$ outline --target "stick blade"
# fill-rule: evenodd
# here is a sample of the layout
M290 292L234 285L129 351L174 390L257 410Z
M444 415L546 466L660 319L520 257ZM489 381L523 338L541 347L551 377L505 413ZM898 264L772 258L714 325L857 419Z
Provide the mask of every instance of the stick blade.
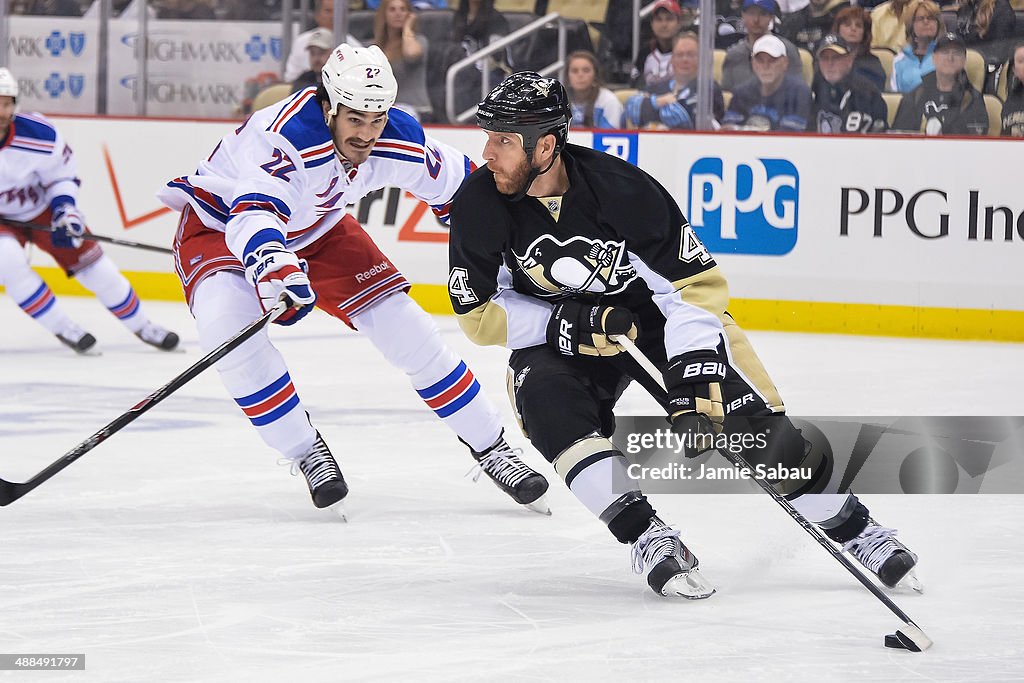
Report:
M921 652L928 649L933 645L933 641L918 627L910 622L890 636L886 636L886 646L895 648L895 644L890 645L890 638L895 637L901 647L912 652Z
M23 495L19 492L17 484L0 479L0 507L9 505L16 500Z

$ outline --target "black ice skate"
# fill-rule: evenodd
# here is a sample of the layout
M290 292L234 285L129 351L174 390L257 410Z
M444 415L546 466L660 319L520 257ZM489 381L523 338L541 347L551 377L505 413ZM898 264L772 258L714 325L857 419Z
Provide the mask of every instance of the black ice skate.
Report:
M876 575L883 584L888 587L907 586L918 592L923 592L923 587L913 571L919 558L895 537L897 530L878 525L874 520L869 518L867 526L861 534L843 545L843 552L849 551L860 564Z
M472 456L478 463L473 481L477 481L481 472L485 473L497 486L519 504L535 512L547 515L551 514L544 495L548 488L548 483L544 476L527 466L520 458L522 451L509 446L502 436L492 446L482 453L471 450Z
M632 560L634 574L646 574L647 581L652 590L660 595L668 597L681 597L689 599L705 599L715 593L715 589L698 570L699 561L679 539L680 532L667 525L656 516L651 518L649 528L632 545Z
M167 330L150 322L145 325L136 335L142 341L163 351L171 351L178 347L179 341L179 336L175 333Z
M348 487L336 461L320 434L318 432L316 440L308 453L298 459L291 461L293 475L300 471L305 477L314 504L318 509L333 507L343 520L347 520L341 501L345 498L348 492Z
M96 343L96 338L91 334L84 331L79 328L65 330L61 333L56 335L59 340L79 354L86 355L98 355L97 351L90 353Z

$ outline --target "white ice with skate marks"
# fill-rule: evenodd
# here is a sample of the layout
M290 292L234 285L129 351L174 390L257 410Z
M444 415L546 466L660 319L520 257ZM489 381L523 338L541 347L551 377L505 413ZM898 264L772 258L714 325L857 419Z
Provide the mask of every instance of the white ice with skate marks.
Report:
M630 569L630 555L567 491L531 448L524 458L551 478L551 518L523 511L487 482L464 479L471 458L364 339L317 313L292 328L273 330L299 391L351 483L347 525L312 506L301 478L291 478L260 442L210 371L32 493L0 512L0 652L86 653L87 671L45 676L50 681L273 681L530 679L746 681L1018 681L1024 668L1024 551L1021 544L1024 496L866 496L873 514L920 555L925 595L897 594L895 599L936 643L921 655L882 648L882 638L901 624L764 495L654 496L661 517L678 526L718 593L700 601L659 599ZM9 479L26 479L198 358L195 330L184 306L148 304L152 318L181 333L187 354L165 354L142 345L91 299L67 299L68 310L99 339L102 357L77 358L2 298L0 337L0 474ZM754 343L796 414L1024 414L1024 346L753 333ZM504 413L504 352L470 346L450 318L438 318L447 340L462 354ZM629 390L621 405L624 412L649 412L651 403L640 391ZM515 432L512 445L527 446Z

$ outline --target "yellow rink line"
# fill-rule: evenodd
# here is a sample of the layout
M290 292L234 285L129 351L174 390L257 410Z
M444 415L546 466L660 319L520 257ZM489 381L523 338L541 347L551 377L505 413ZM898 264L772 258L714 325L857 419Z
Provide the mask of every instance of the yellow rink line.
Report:
M1024 342L1024 311L941 308L845 303L732 299L728 309L744 329L950 339ZM126 272L142 300L184 301L176 276L170 273ZM422 284L413 286L411 296L431 314L452 314L445 285ZM56 295L90 295L77 281L67 279L58 268L36 268Z

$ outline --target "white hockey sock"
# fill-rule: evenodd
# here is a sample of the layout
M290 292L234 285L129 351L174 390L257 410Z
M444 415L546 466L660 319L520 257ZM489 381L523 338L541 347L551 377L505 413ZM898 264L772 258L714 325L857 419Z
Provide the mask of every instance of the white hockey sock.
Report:
M593 433L574 443L557 456L553 463L555 470L563 479L572 492L588 510L606 524L616 517L625 507L639 499L641 494L635 482L628 477L627 461L608 439Z
M225 387L267 445L291 460L303 455L313 446L316 435L293 385L282 355L269 341L268 331L265 329L222 358L215 366ZM240 274L235 272L220 272L209 277L198 286L194 294L192 310L196 319L200 342L205 353L212 350L262 315L255 293Z
M8 235L0 235L0 285L4 286L7 293L25 313L55 335L79 328L64 311L48 286L29 265L24 250L17 240Z
M94 293L101 303L131 331L136 333L143 329L149 321L132 286L108 257L104 255L100 259L75 274L75 278L85 287Z
M495 443L501 434L500 416L496 408L480 390L479 384L465 362L444 343L433 319L405 293L395 293L354 317L351 321L359 331L366 335L391 365L402 370L410 379L413 387L424 401L459 437L476 451L482 452Z

